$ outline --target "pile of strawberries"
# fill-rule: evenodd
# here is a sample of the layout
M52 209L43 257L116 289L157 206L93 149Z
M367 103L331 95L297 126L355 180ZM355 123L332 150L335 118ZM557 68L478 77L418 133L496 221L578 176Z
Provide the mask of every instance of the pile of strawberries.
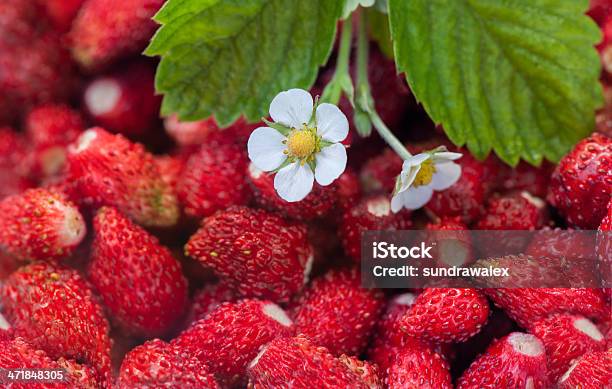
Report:
M154 94L155 61L138 56L157 27L150 19L164 0L3 0L0 4L0 182L0 368L64 368L69 381L58 384L13 382L12 388L141 388L370 388L604 388L612 386L612 323L609 288L530 288L516 289L428 288L421 290L362 289L359 271L361 232L369 230L425 229L431 231L573 229L612 229L612 140L605 124L573 148L557 166L547 163L538 168L522 163L511 169L492 155L483 162L452 146L415 103L405 82L395 75L394 65L373 47L369 74L379 113L415 153L443 144L463 154L461 179L447 191L437 192L422 211L391 213L390 194L403 162L375 136L363 141L352 130L348 140L349 168L331 187L316 186L304 201L289 204L275 194L272 177L249 164L245 144L255 125L240 121L221 131L212 119L185 124L173 116L159 120L160 98ZM592 270L594 277L610 270L611 241L603 238L580 253L600 265ZM605 1L593 6L592 15L609 33L612 14ZM555 255L546 249L562 242L532 241L528 250L533 255ZM314 91L320 90L332 70L324 68ZM612 101L599 115L612 113ZM350 118L350 103L340 104Z

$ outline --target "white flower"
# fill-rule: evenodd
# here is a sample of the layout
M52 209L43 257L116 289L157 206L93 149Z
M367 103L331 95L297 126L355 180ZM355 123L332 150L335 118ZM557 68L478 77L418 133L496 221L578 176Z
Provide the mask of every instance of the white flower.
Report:
M313 98L307 91L299 89L291 89L278 94L271 103L269 113L275 123L268 123L269 127L258 127L251 135L248 142L248 156L256 167L264 171L277 171L273 184L279 196L289 202L301 201L312 190L314 179L322 186L329 185L345 171L347 159L346 149L340 142L346 138L349 129L348 120L337 106L325 103L314 106Z
M420 208L426 204L431 198L434 190L439 191L447 189L459 180L461 173L461 167L452 161L459 159L463 155L459 153L449 152L444 147L440 147L431 151L415 155L404 161L402 171L397 179L394 194L391 201L391 208L393 212L398 212L404 207L412 210Z

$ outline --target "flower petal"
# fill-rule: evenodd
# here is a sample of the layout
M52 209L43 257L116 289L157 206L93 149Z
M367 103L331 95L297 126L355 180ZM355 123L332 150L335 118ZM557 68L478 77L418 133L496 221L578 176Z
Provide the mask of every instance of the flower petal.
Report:
M316 111L317 131L318 135L322 137L325 140L331 142L340 142L346 138L348 134L349 128L348 120L342 111L335 105L327 103L323 103L318 106Z
M410 166L408 171L406 172L402 171L401 176L402 174L402 179L400 188L396 192L399 193L406 191L412 184L421 168L421 165L416 165L414 166Z
M307 91L300 89L291 89L279 93L271 102L269 111L270 115L274 121L292 128L301 128L303 124L308 123L311 117L314 103L311 95Z
M247 146L249 158L255 165L258 169L265 171L271 171L279 167L285 161L286 155L282 152L287 148L282 142L287 138L274 129L269 127L259 127L250 134Z
M433 160L436 162L443 162L444 160L449 161L453 161L458 159L462 157L464 155L460 153L450 152L438 152L433 154Z
M294 202L302 200L309 194L313 187L314 177L313 173L309 165L301 165L298 163L293 163L279 170L274 179L274 186L280 197L289 202Z
M396 213L400 211L403 207L402 197L400 192L396 193L393 197L392 195L391 204L391 209L393 213Z
M322 149L316 156L315 178L318 183L323 186L329 185L343 173L346 167L347 159L347 154L344 145L337 143Z
M456 183L459 179L461 175L461 166L453 162L446 162L435 165L436 171L433 175L432 178L431 186L433 190L440 191L445 190Z
M412 166L416 166L421 164L430 158L431 158L431 154L427 153L421 153L412 156L404 161L402 170L406 170L408 167Z
M399 194L402 205L406 208L410 210L415 210L420 208L424 206L431 198L433 194L433 190L430 185L423 185L425 186L412 187L405 191Z

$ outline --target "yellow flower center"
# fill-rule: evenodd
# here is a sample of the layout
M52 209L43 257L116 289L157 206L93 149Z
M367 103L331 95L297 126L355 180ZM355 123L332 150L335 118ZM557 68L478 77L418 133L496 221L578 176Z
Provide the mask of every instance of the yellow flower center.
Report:
M300 130L293 130L284 142L287 146L287 148L284 152L291 159L296 160L300 160L302 164L314 160L314 156L320 149L320 138L317 134L316 128L309 128L305 126Z
M430 184L433 178L434 173L436 172L435 166L431 158L421 164L421 167L415 178L413 182L413 186L416 187Z

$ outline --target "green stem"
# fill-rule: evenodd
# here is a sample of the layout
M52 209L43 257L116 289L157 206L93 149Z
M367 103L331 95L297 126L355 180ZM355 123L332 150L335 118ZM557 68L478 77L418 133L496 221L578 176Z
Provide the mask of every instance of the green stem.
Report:
M352 24L350 18L343 23L340 44L338 53L336 69L335 73L348 73L349 67L350 54L352 41Z
M349 95L349 99L352 99L352 85L350 80L349 67L350 56L352 41L352 23L348 20L343 22L336 66L335 71L331 79L325 88L320 100L336 105L339 103L343 91ZM348 81L350 85L346 85Z
M363 103L367 106L366 111L370 118L372 124L379 134L386 142L401 158L405 160L413 156L384 123L378 114L375 109L368 78L368 59L369 45L367 36L365 15L361 12L357 42L357 99L364 99Z

